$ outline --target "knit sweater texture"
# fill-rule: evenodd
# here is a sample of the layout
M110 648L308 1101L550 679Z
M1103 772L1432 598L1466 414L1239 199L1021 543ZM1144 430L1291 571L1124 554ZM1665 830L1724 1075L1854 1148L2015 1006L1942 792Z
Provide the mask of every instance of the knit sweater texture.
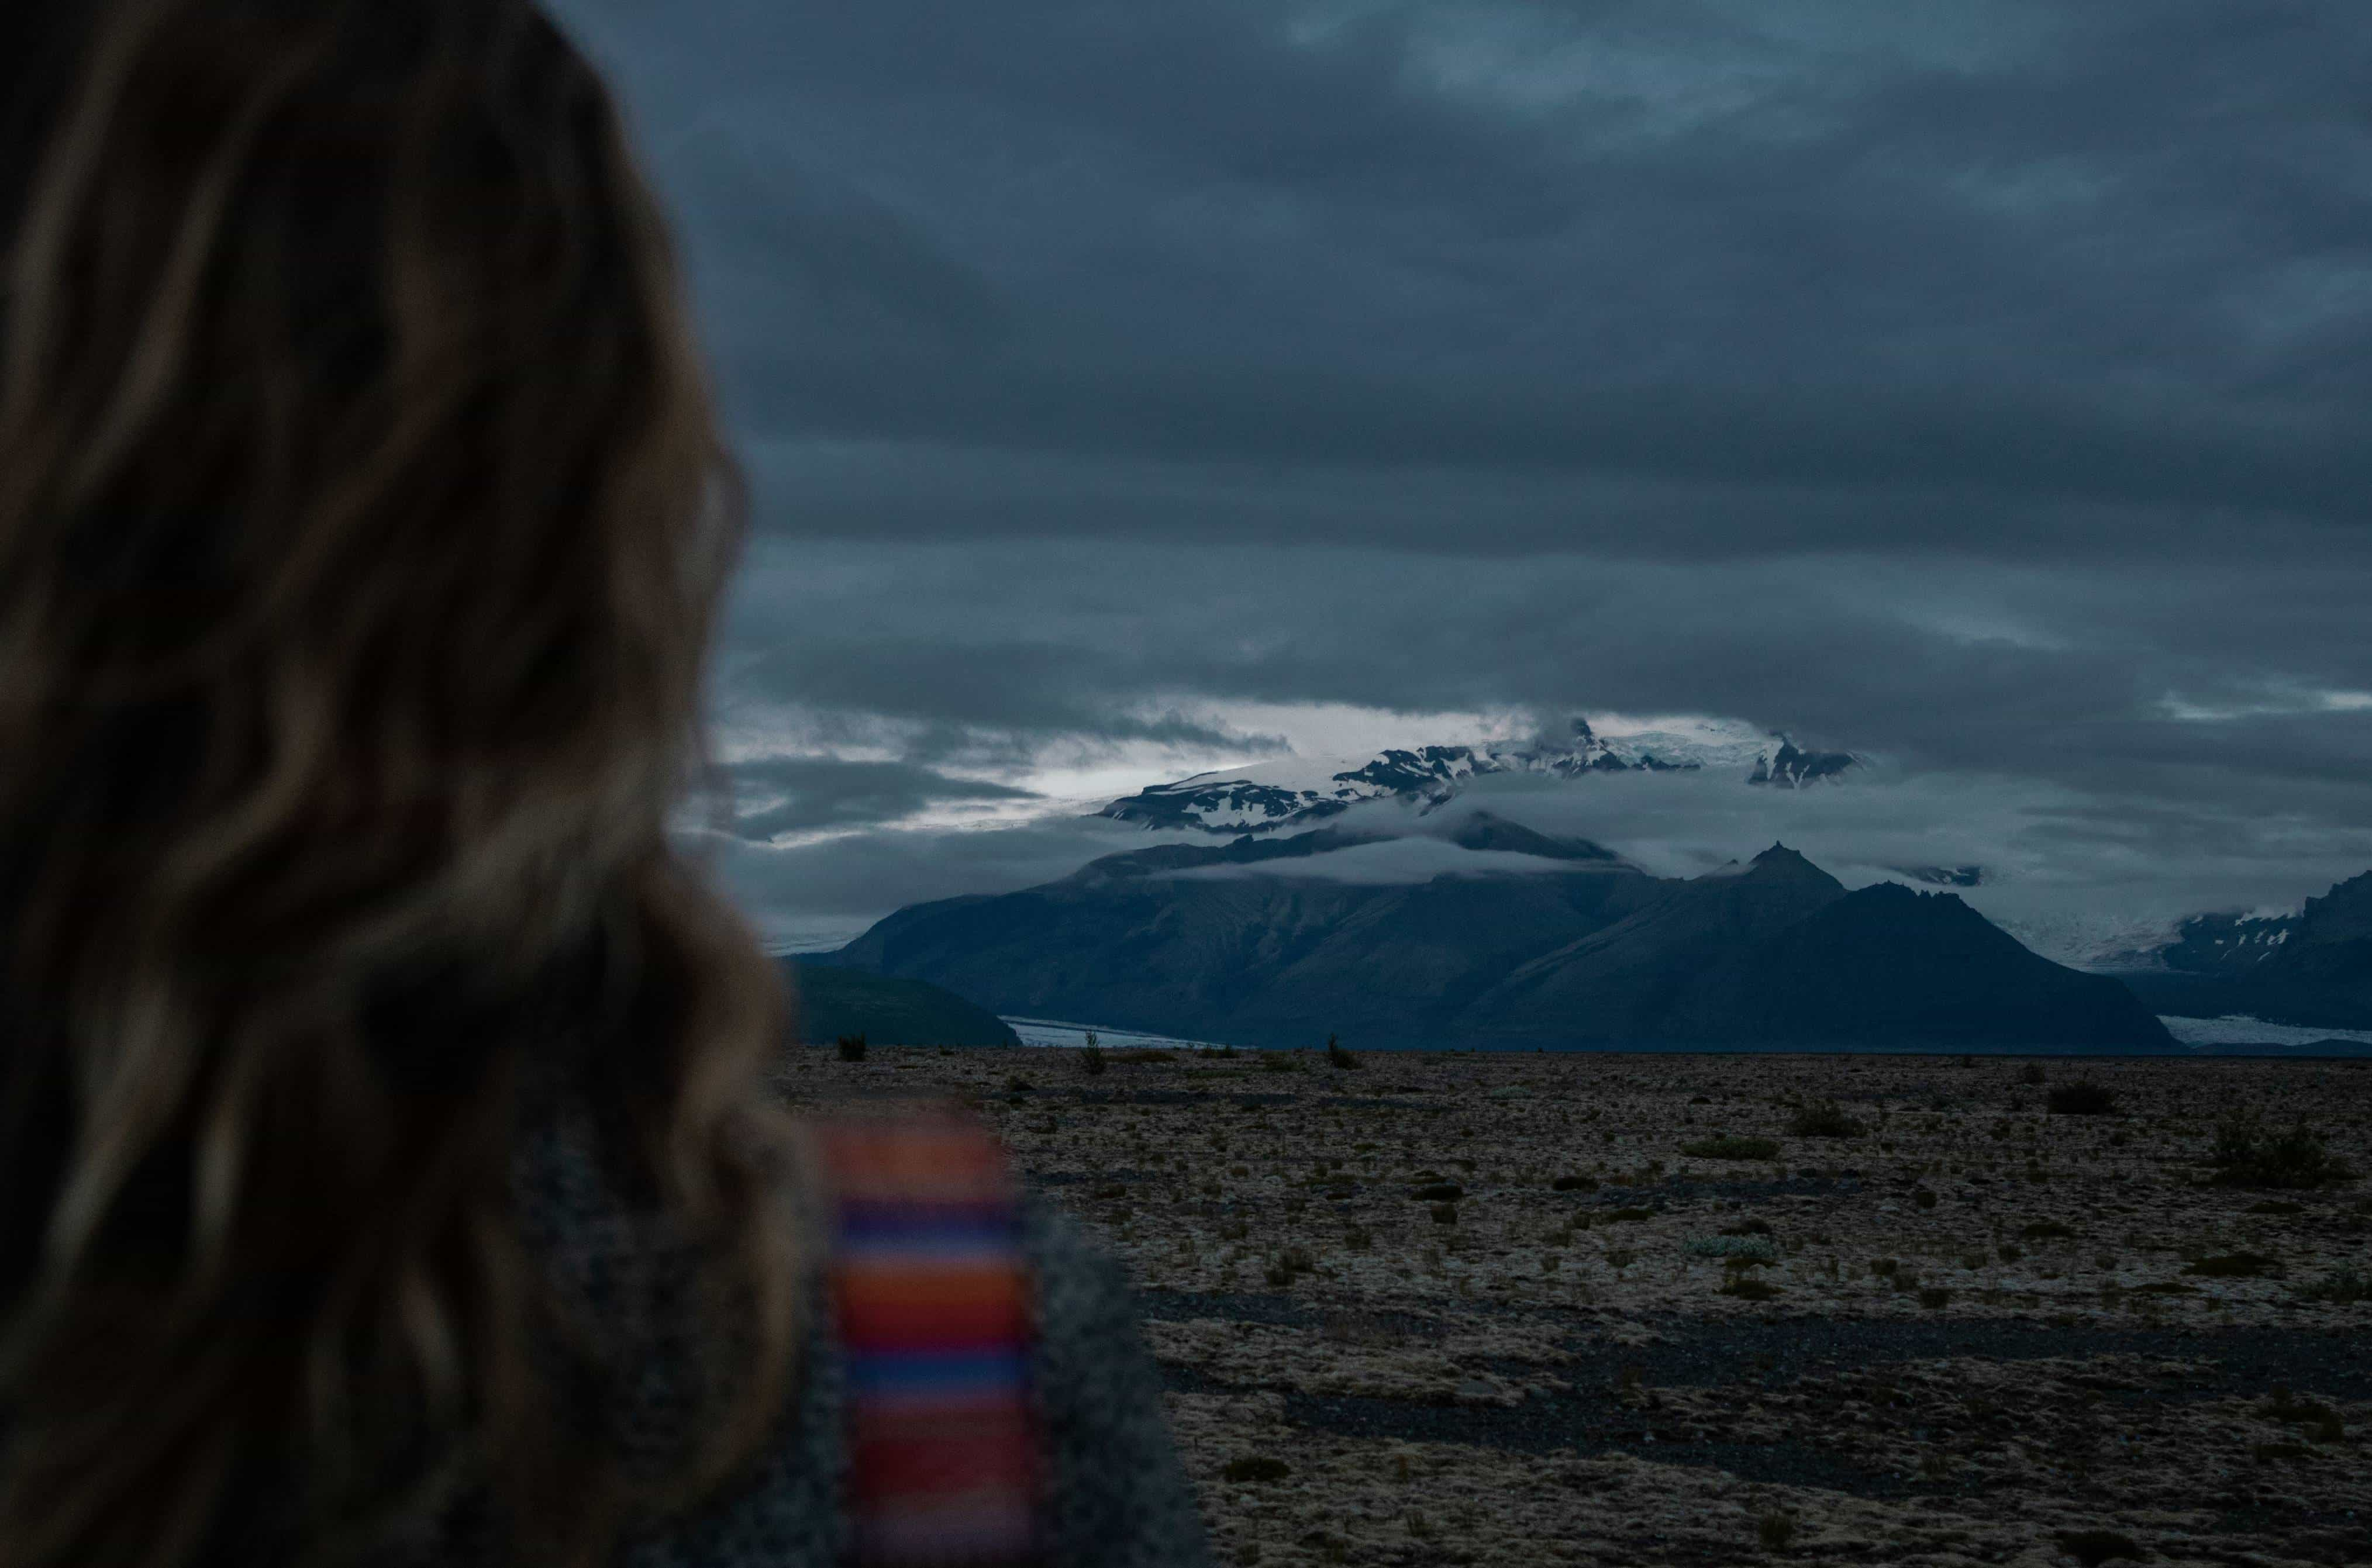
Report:
M1125 1275L1064 1214L1026 1195L1019 1218L1039 1318L1030 1379L1044 1446L1046 1568L1207 1568L1208 1539L1163 1409L1161 1377L1143 1342ZM684 1452L703 1400L692 1253L663 1216L624 1203L603 1177L589 1121L558 1115L529 1132L514 1167L520 1230L569 1308L598 1330L597 1359L607 1370L595 1409L607 1442L629 1472L660 1474ZM812 1257L803 1283L797 1382L768 1443L740 1476L695 1508L634 1527L619 1546L620 1568L837 1568L849 1546L841 1501L846 1461L844 1367L827 1303L820 1257ZM390 1554L390 1563L484 1562L465 1500Z

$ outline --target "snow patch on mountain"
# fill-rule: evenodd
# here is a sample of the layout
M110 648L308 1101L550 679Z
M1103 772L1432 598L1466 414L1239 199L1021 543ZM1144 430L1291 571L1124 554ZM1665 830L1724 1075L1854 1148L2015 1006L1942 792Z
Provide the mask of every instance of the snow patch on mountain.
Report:
M1109 803L1099 815L1157 830L1194 830L1215 834L1262 833L1308 827L1366 802L1395 797L1427 810L1454 797L1470 780L1487 775L1529 774L1577 779L1611 773L1727 772L1759 787L1796 788L1838 781L1865 761L1853 753L1798 749L1790 738L1737 721L1704 719L1592 721L1576 718L1568 738L1386 749L1362 758L1283 758L1238 769L1203 773Z

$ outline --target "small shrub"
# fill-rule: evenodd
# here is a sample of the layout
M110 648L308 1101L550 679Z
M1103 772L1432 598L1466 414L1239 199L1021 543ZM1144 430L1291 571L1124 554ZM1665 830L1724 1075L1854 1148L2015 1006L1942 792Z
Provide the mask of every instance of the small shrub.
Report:
M1780 1146L1776 1141L1769 1138L1729 1135L1720 1135L1682 1145L1681 1153L1692 1157L1727 1160L1764 1160L1778 1156Z
M2036 1061L2029 1061L2020 1068L2019 1082L2030 1086L2038 1086L2046 1082L2046 1073L2042 1064Z
M2001 1243L1997 1249L1997 1255L2003 1263L2014 1263L2021 1260L2024 1256L2023 1249L2013 1243Z
M1129 1064L1145 1064L1169 1063L1176 1061L1175 1052L1153 1047L1112 1051L1108 1059L1115 1063Z
M2202 1258L2188 1265L2185 1273L2217 1278L2239 1278L2259 1277L2280 1271L2277 1260L2266 1256L2244 1252Z
M2120 1560L2145 1561L2148 1555L2131 1537L2107 1529L2091 1529L2083 1531L2061 1533L2056 1539L2061 1550L2075 1558L2085 1568L2101 1568L2102 1564Z
M1773 1234L1772 1226L1766 1222L1758 1218L1750 1218L1730 1226L1725 1227L1720 1234L1727 1236L1747 1237L1750 1236L1768 1237Z
M1772 1299L1781 1294L1778 1288L1759 1280L1743 1275L1733 1275L1719 1290L1717 1294L1744 1300L1760 1302Z
M867 1049L866 1037L862 1032L855 1035L842 1036L836 1040L837 1052L840 1060L852 1063L866 1061Z
M1625 1207L1613 1210L1602 1216L1604 1223L1625 1223L1647 1220L1653 1217L1654 1210L1644 1207Z
M1416 1188L1410 1196L1416 1201L1434 1202L1455 1202L1464 1196L1463 1188L1455 1182L1436 1181Z
M1268 1456L1244 1456L1229 1461L1223 1469L1224 1479L1232 1483L1250 1483L1280 1481L1291 1475L1290 1467L1283 1461Z
M1101 1047L1094 1042L1091 1031L1088 1043L1081 1050L1079 1061L1082 1072L1088 1075L1099 1075L1107 1070L1107 1056Z
M1870 1272L1874 1276L1891 1277L1897 1273L1901 1266L1899 1260L1891 1258L1879 1258L1872 1260L1869 1265Z
M1269 1072L1292 1072L1301 1070L1299 1064L1289 1056L1280 1051L1267 1051L1260 1053L1260 1063L1262 1070Z
M2025 1226L2021 1233L2022 1238L2029 1241L2071 1238L2077 1234L2073 1228L2062 1223L2053 1221L2035 1222Z
M1429 1212L1432 1222L1437 1225L1455 1225L1457 1218L1457 1208L1453 1203L1443 1202L1433 1205Z
M1924 1210L1935 1208L1938 1201L1938 1195L1930 1189L1921 1188L1915 1191L1913 1196L1917 1207Z
M2343 1268L2301 1289L2297 1293L2302 1299L2337 1305L2352 1305L2372 1300L2372 1276L2358 1269Z
M1313 1260L1304 1249L1295 1246L1273 1255L1265 1273L1266 1282L1273 1288L1287 1287L1298 1274L1310 1272L1314 1268Z
M1764 1551L1773 1552L1785 1551L1796 1537L1797 1525L1794 1516L1775 1511L1761 1516L1757 1521L1757 1539Z
M1629 1266L1637 1260L1635 1250L1628 1249L1610 1249L1604 1255L1609 1266L1619 1271Z
M2084 1078L2052 1088L2047 1097L2047 1109L2050 1114L2087 1116L2112 1114L2116 1109L2116 1098L2108 1086L2089 1078Z
M1941 1309L1949 1304L1954 1293L1949 1287L1931 1286L1918 1290L1918 1299L1922 1307L1931 1309Z
M1863 1124L1847 1114L1838 1103L1832 1100L1820 1100L1809 1104L1797 1113L1790 1122L1788 1130L1793 1136L1852 1139L1863 1136L1866 1130Z
M1767 1236L1724 1236L1693 1237L1684 1243L1684 1250L1692 1256L1750 1260L1764 1263L1776 1263L1779 1254L1775 1242Z
M1407 1336L1390 1318L1372 1312L1337 1308L1325 1313L1321 1318L1320 1334L1323 1339L1336 1342L1380 1346L1395 1346L1403 1342Z
M2210 1161L2218 1168L2217 1184L2272 1189L2306 1189L2349 1179L2354 1172L2330 1153L2323 1138L2301 1121L2286 1132L2269 1132L2252 1110L2242 1110L2218 1122Z
M1564 1175L1556 1178L1551 1182L1552 1190L1556 1191L1596 1191L1599 1184L1595 1179L1585 1175Z
M2285 1200L2265 1200L2250 1205L2247 1212L2255 1214L2287 1216L2298 1214L2304 1212L2304 1205Z
M1330 1033L1326 1042L1325 1051L1330 1067L1339 1070L1357 1070L1363 1065L1353 1053L1341 1046L1336 1036Z

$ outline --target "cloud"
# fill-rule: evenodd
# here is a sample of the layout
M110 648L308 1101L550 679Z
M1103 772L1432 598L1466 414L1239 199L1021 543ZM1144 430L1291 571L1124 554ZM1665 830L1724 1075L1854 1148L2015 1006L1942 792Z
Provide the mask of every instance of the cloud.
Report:
M724 834L689 834L685 842L742 904L772 946L780 950L815 951L837 947L859 935L882 915L906 904L947 898L1002 892L1061 878L1098 855L1145 847L1158 839L1100 819L1059 817L1013 826L968 830L928 828L820 838L774 847Z
M682 240L722 393L754 480L759 530L724 633L715 711L737 754L824 753L888 772L815 776L768 810L830 842L733 849L771 920L843 922L905 901L1058 874L1107 841L1062 821L997 831L918 829L936 813L1000 819L1044 778L1163 777L1290 728L1230 714L1642 712L1728 714L1895 760L1901 782L1834 825L1833 852L1871 865L2031 862L2022 896L2068 910L2188 898L2285 901L2362 865L2372 784L2372 645L2359 630L2372 590L2372 449L2357 435L2372 381L2372 235L2357 194L2372 135L2360 104L2372 36L2344 7L2169 0L2141 9L1994 0L1857 10L1781 0L1627 0L1564 8L1476 0L1215 0L1189 6L889 0L861 6L662 6L655 0L564 0L561 9L617 75ZM1680 856L1759 848L1727 802L1639 830Z
M986 781L956 778L901 761L851 761L831 757L776 757L734 763L730 770L737 795L734 831L742 838L762 842L780 836L851 826L870 826L909 819L930 807L1035 800L1029 791Z
M1358 845L1314 856L1194 868L1172 874L1175 880L1299 880L1375 886L1417 884L1446 877L1486 877L1551 874L1581 875L1606 873L1604 865L1559 860L1506 852L1465 850L1430 836Z

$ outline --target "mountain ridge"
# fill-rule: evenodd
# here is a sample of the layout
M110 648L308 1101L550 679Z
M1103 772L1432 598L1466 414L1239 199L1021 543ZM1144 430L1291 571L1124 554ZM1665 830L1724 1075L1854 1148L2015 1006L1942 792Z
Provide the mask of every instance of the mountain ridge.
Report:
M1573 779L1627 772L1680 773L1729 771L1750 786L1785 789L1839 782L1867 761L1855 753L1798 748L1789 736L1733 724L1700 726L1697 733L1650 729L1605 738L1578 717L1566 738L1387 749L1366 757L1328 761L1296 758L1201 773L1108 803L1096 815L1156 830L1187 830L1216 834L1263 834L1309 827L1369 801L1393 798L1430 810L1453 800L1472 779L1499 774L1534 774Z
M1227 845L1166 845L1105 857L1069 877L1011 893L911 906L886 918L832 958L839 964L930 980L1010 1016L1089 1017L1112 1027L1250 1045L1305 1044L1331 1031L1372 1045L1819 1042L1832 1027L1838 1044L1882 1028L1897 1041L2172 1050L2173 1039L2114 981L2083 975L2033 954L1950 893L1853 893L1798 852L1776 843L1750 860L1692 878L1658 878L1584 841L1553 841L1479 813L1437 836L1478 856L1473 867L1383 885L1326 875L1326 862L1392 840L1326 828L1280 840L1245 835ZM1911 963L1922 931L1951 959L1950 1005L1925 1007L1880 971ZM1854 1008L1837 1005L1858 989L1871 994ZM1824 927L1806 923L1843 905Z
M2308 1028L2372 1028L2372 871L2338 881L2323 894L2307 899L2298 912L2218 912L2192 916L2181 922L2171 939L2143 955L2143 966L2111 971L2155 1007L2172 1016L2208 1016L2246 1014L2269 1023Z

